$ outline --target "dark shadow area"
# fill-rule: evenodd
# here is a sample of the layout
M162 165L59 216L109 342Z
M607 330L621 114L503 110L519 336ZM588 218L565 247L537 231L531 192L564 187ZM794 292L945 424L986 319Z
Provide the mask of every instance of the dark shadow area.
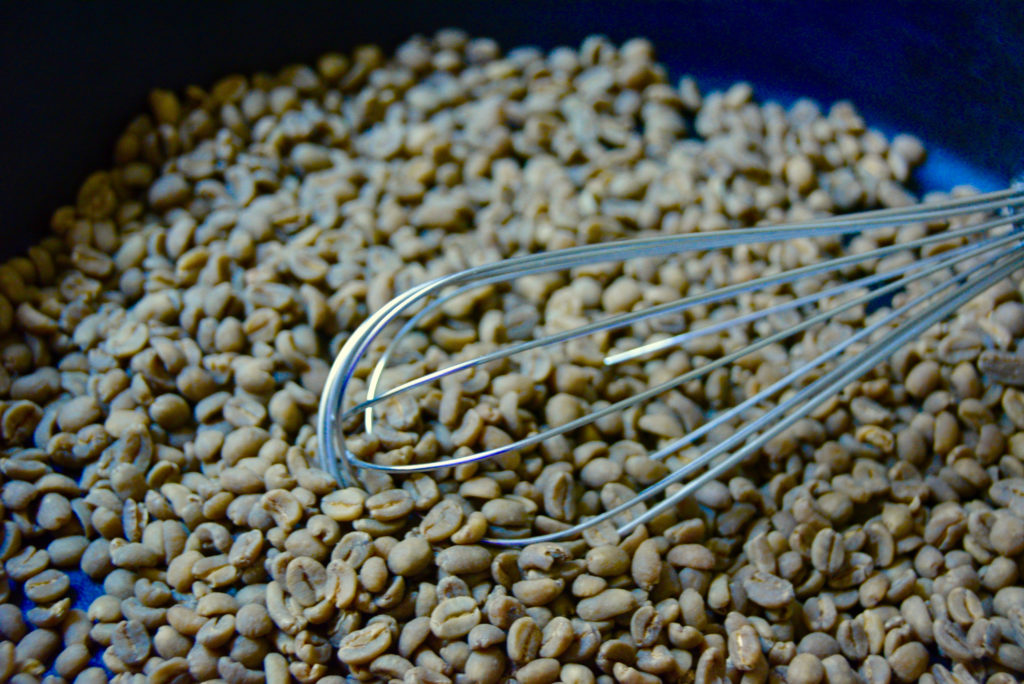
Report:
M907 130L1004 180L1021 171L1024 158L1024 12L1018 2L828 2L824 3L711 1L681 2L526 2L347 3L318 1L297 3L188 2L174 3L81 2L5 3L0 6L0 92L4 93L0 193L0 254L11 255L41 237L53 208L73 200L76 187L90 170L108 165L111 146L120 129L143 107L149 88L207 84L227 73L270 69L372 41L390 49L409 35L456 24L473 34L496 37L505 48L525 43L546 47L577 43L589 33L601 32L618 41L641 34L652 39L674 76L689 72L709 87L744 77L764 92L799 92L827 101L850 98L868 118Z

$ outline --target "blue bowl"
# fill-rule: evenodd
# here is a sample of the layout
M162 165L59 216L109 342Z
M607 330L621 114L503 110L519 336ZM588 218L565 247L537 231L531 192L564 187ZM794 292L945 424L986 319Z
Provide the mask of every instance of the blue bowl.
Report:
M91 170L108 165L114 139L135 113L144 109L149 88L208 84L226 73L268 70L372 41L390 49L413 33L429 33L446 26L460 26L472 34L495 37L505 48L527 44L548 48L579 43L589 34L601 32L617 42L640 35L651 39L674 78L691 73L705 90L744 80L752 82L759 97L787 103L802 95L816 98L825 106L838 99L850 99L870 123L889 133L909 131L923 139L932 154L916 180L923 191L967 182L985 191L1003 186L1024 170L1024 7L1018 1L844 2L636 1L632 2L531 0L517 2L341 3L320 0L300 3L0 3L0 92L5 96L0 134L0 258L17 254L46 234L52 209L73 201L78 185ZM100 589L76 572L79 605L86 606Z

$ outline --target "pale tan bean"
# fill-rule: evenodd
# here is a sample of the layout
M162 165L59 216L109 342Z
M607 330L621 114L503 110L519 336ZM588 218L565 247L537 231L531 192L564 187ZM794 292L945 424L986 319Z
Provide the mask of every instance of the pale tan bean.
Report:
M139 665L149 656L151 645L151 639L144 625L136 620L121 621L115 629L112 636L111 645L118 658L127 665Z
M421 537L410 537L394 545L388 554L387 565L392 573L402 576L412 576L420 573L428 566L433 556L429 543Z
M743 582L744 589L751 600L759 605L769 608L779 608L788 604L794 597L794 592L791 583L771 574L756 570L748 579Z
M20 609L12 603L4 603L0 605L0 633L4 638L14 642L20 641L27 631L24 618Z
M670 549L666 557L669 563L678 567L682 567L691 568L697 570L709 570L714 567L715 561L713 553L707 547L697 544L681 544Z
M523 684L550 684L559 680L562 666L556 659L550 658L532 660L516 671L516 679ZM560 677L564 680L564 676Z
M560 578L541 577L539 578L521 580L513 584L512 591L514 596L528 606L540 606L545 605L553 601L561 594L564 587L564 581Z
M537 658L542 642L542 631L531 617L522 617L513 622L508 631L507 642L507 649L509 657L517 664L525 664Z
M25 596L36 603L50 603L63 597L68 591L70 587L70 580L66 574L56 570L48 569L33 576L24 583Z
M57 632L47 629L35 629L24 636L15 647L14 652L15 660L20 662L35 661L39 663L49 663L60 647L60 637Z
M631 561L631 574L638 587L649 591L654 588L661 576L662 568L662 561L657 543L653 540L644 540L637 548Z
M430 628L434 635L446 639L451 639L467 635L473 627L480 623L481 615L476 603L470 596L460 596L443 600L432 612L430 618Z
M656 645L664 629L665 621L654 606L642 606L633 613L630 622L630 633L637 646L641 648L649 648Z
M608 619L631 611L636 608L636 597L631 593L623 589L611 588L594 597L582 600L577 605L577 612L582 619L594 621Z
M845 548L842 538L832 529L822 529L815 537L811 549L811 563L818 570L828 575L837 573L844 565L846 558Z
M59 654L54 662L54 670L62 677L66 679L72 679L88 665L91 655L88 649L85 645L79 643L70 645Z
M465 665L465 674L468 681L481 683L497 681L505 670L506 660L505 654L497 648L492 648L470 652Z
M596 547L587 552L586 558L588 571L597 576L614 576L626 572L629 567L630 559L627 553L618 546L609 544Z
M822 681L825 675L825 671L819 658L815 654L805 652L797 655L794 658L789 664L787 668L786 681L791 684L817 684Z
M400 489L393 489L375 494L367 499L365 503L366 509L375 520L390 521L403 518L412 512L414 504L408 492Z
M490 553L485 547L477 545L460 545L447 548L439 552L436 557L437 566L444 572L457 575L481 572L490 567L492 558Z
M907 682L916 681L924 672L928 665L929 657L925 646L919 642L911 642L898 647L887 659L894 675L901 681Z
M420 525L424 538L431 542L439 542L452 536L459 528L463 521L464 513L462 509L454 500L444 499L433 506L424 518Z
M337 658L344 663L351 665L359 665L371 662L388 648L392 640L391 632L384 623L375 623L364 628L353 632L344 638L339 645Z

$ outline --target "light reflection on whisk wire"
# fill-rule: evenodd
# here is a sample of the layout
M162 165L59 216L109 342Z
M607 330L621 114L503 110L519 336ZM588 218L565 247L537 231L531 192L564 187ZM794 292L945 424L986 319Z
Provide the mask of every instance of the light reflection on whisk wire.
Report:
M398 341L428 314L464 291L533 274L607 261L712 249L750 242L769 242L793 238L855 233L873 227L938 220L1024 205L1024 192L1014 189L910 208L891 209L788 226L747 229L705 234L675 235L588 246L487 264L413 287L370 316L346 341L327 378L318 421L318 456L324 468L342 482L355 482L353 466L393 472L414 472L467 463L536 444L653 397L851 308L906 289L907 285L1019 240L1019 224L1012 232L971 243L766 309L608 356L604 361L608 365L674 346L685 341L829 297L899 278L712 362L674 379L555 429L537 433L505 447L432 463L385 466L360 460L345 445L340 423L365 410L368 431L372 431L372 405L446 375L531 349L602 330L624 327L643 319L824 272L859 262L1009 226L1020 217L1015 214L855 255L850 255L599 321L563 333L514 345L446 368L377 395L376 386ZM650 498L749 439L744 446L623 527L623 534L669 507L752 454L764 444L906 343L1024 264L1019 246L950 277L931 291L895 309L736 406L715 415L701 427L653 452L651 458L664 458L793 384L821 365L955 285L960 288L907 320L797 393L629 501L567 529L525 539L491 539L493 544L514 545L567 538L602 520L610 519ZM403 312L436 292L440 295L413 314L387 346L367 382L367 400L342 413L343 393L370 344ZM778 419L782 420L755 438L756 433ZM795 413L781 417L796 406Z

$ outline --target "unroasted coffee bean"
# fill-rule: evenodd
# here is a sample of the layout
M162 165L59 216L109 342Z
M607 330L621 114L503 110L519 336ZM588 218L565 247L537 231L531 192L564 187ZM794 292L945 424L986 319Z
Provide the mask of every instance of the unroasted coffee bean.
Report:
M530 617L522 617L513 622L508 631L507 640L507 650L509 658L515 663L520 664L528 663L537 658L542 642L542 632L534 620Z
M551 658L542 658L531 661L516 671L516 679L522 684L551 684L559 679L562 667L558 660ZM564 681L564 674L562 678Z
M47 552L54 566L62 568L77 566L80 562L90 542L85 536L80 535L57 538L47 546Z
M13 581L25 582L43 571L49 563L49 558L45 551L39 550L32 546L28 546L15 556L7 560L5 568L7 574Z
M927 668L929 660L927 649L919 642L911 642L898 647L887 659L893 673L900 681L909 682L917 681Z
M349 634L342 639L337 649L337 658L342 662L349 665L359 665L371 662L378 656L386 651L392 640L392 635L386 624L378 622Z
M713 568L715 562L713 553L704 546L697 544L681 544L669 550L667 556L667 560L673 565L680 567L691 568L697 570L709 570Z
M480 572L490 567L491 561L491 554L485 547L474 545L460 545L445 549L437 554L436 561L438 567L448 573L459 575Z
M856 681L856 674L848 661L843 656L837 655L833 655L822 659L822 664L825 670L825 680L831 682L851 682Z
M781 608L790 603L796 597L791 583L771 574L756 570L750 577L743 582L743 587L751 601L766 608Z
M481 509L484 516L491 525L516 527L526 524L529 519L529 514L526 506L522 502L506 499L495 499L485 503Z
M814 567L825 574L830 575L837 573L843 567L845 560L845 547L842 539L835 531L826 528L818 532L811 547L811 562Z
M432 559L432 554L429 543L421 537L411 537L395 545L388 554L387 562L390 571L397 575L406 576L415 575L425 569Z
M59 571L50 569L37 574L25 582L24 589L26 597L36 603L50 603L64 596L70 587L70 581L67 575Z
M861 622L856 620L846 619L839 623L836 633L836 639L840 647L841 652L852 662L860 662L867 656L869 647L867 634Z
M477 684L483 684L487 682L497 681L505 670L505 654L497 648L479 650L470 653L465 664L465 674L467 681Z
M798 652L803 653L811 653L822 659L840 652L840 647L836 639L830 635L822 632L813 632L804 636L800 641L797 647Z
M795 656L787 667L786 676L786 681L790 684L817 684L822 681L825 675L825 671L818 656L810 653L802 653Z
M759 638L754 630L749 624L745 624L730 634L728 642L730 658L737 668L743 671L750 671L755 669L763 660Z
M631 571L633 579L640 588L647 590L652 590L660 579L662 562L657 543L653 540L646 540L639 545L633 555L631 563Z
M322 511L334 520L343 521L350 521L359 518L363 511L364 503L367 497L365 492L356 488L347 488L330 493L321 500L320 506Z
M114 652L121 661L128 665L139 665L149 656L151 645L150 637L144 625L136 620L127 620L118 624L113 633L111 643Z
M725 656L721 648L717 647L712 647L705 650L699 658L695 667L695 676L698 681L716 681L725 677Z
M471 649L487 648L491 646L497 645L505 642L506 636L505 631L496 626L486 623L482 623L470 630L467 641Z
M915 366L907 376L905 382L905 386L908 392L914 397L918 399L923 399L935 389L936 389L941 381L940 368L936 362L932 361L923 361Z
M617 546L609 545L603 545L588 551L586 559L588 571L596 576L612 576L624 573L629 566L630 560L628 554Z
M994 350L983 350L978 358L978 367L981 372L987 374L995 381L1019 387L1024 386L1024 369L1017 356Z
M528 606L540 606L548 604L557 598L562 592L564 585L564 580L557 578L542 577L540 578L523 580L513 583L512 592L514 596Z
M480 623L481 615L475 601L470 596L460 596L443 600L430 614L430 628L434 635L442 638L451 639L467 635L473 627Z
M1024 520L1013 514L1008 513L996 516L989 533L989 541L995 551L1006 557L1012 557L1024 550Z
M572 622L564 616L554 616L542 630L542 641L540 651L540 657L558 657L568 649L575 639L575 632Z
M642 648L648 648L654 646L658 641L662 633L665 621L653 606L642 606L632 614L630 622L630 633L635 643Z
M866 682L870 683L891 681L892 677L892 668L882 655L872 654L867 657L860 667L860 673Z
M379 493L367 499L365 505L367 510L373 518L377 520L390 521L405 517L413 510L413 500L406 491L394 489Z
M971 649L964 631L959 626L944 618L938 618L933 625L933 631L935 643L944 654L956 660L967 661L972 658Z
M11 603L2 603L0 606L0 634L6 639L13 642L18 642L26 633L27 629L22 611L18 607Z
M47 629L36 629L29 632L19 641L14 650L14 659L21 662L34 661L40 663L47 663L58 650L60 643L60 637L57 632Z
M444 499L433 507L427 514L421 524L421 530L425 539L434 543L448 538L458 530L462 524L464 517L463 509L454 501L449 499Z
M604 591L594 597L582 600L577 605L576 609L579 616L586 620L592 621L605 620L632 611L636 606L636 597L631 593L622 589L611 588Z
M54 663L54 669L58 674L66 679L70 679L74 677L88 665L91 655L87 647L82 644L72 644L63 650L57 657Z

